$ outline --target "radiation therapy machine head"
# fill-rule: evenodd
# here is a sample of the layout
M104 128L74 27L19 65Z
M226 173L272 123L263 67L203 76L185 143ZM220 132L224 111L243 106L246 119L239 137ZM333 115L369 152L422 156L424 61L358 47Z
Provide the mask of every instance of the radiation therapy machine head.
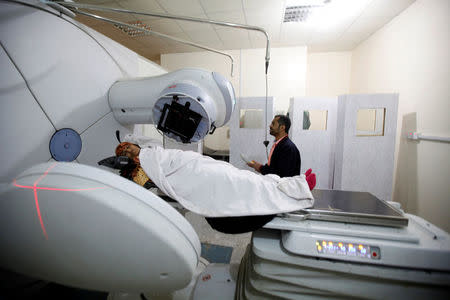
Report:
M216 127L222 126L228 122L234 109L236 100L233 88L230 82L220 74L199 69L183 69L156 77L118 81L111 88L109 92L109 102L114 114L115 119L122 124L154 124L167 136L179 142L186 143L194 143L200 141L209 133L213 133Z

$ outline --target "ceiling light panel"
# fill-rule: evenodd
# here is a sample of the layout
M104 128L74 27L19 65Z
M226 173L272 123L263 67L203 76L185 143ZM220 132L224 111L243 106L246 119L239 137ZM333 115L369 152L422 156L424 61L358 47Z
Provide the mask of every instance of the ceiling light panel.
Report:
M311 6L289 6L291 7L286 7L283 22L303 22L307 19L310 14L313 7Z
M131 37L137 37L141 36L150 35L151 33L137 29L130 27L117 24L114 24L114 26ZM134 21L132 22L128 22L128 24L147 30L151 30L150 26L140 21Z
M283 23L292 22L305 22L313 11L324 6L332 0L288 0L286 4Z

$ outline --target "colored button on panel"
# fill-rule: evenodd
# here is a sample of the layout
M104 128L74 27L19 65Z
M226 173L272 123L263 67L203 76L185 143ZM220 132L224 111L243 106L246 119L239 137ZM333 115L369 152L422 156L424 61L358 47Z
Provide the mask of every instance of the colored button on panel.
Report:
M381 257L381 255L379 247L370 247L370 252L372 260L373 259L380 259Z

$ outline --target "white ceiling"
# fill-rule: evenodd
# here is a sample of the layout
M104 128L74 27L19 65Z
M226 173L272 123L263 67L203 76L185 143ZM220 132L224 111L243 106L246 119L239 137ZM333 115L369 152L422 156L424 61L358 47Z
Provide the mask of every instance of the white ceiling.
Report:
M271 47L302 46L307 46L310 52L346 51L352 49L390 21L416 0L333 0L326 6L326 10L322 9L322 14L301 23L283 23L284 11L287 1L293 0L113 0L76 0L76 2L140 11L171 14L244 24L262 27L269 33ZM243 30L206 24L135 15L107 12L91 11L95 14L125 22L135 21L139 20L150 26L152 30L216 49L221 50L256 48L264 48L266 43L264 35L260 32ZM178 43L162 38L149 35L140 37L131 37L109 23L79 15L76 19L124 45L143 56L152 60L159 60L160 54L166 53L187 52L199 51L200 49ZM343 10L340 5L347 5Z

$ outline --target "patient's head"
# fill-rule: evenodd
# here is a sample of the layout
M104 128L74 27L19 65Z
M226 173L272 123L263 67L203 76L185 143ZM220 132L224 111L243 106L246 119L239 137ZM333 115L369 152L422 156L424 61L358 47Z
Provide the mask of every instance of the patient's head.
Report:
M129 158L132 162L122 167L120 171L120 175L125 178L132 179L137 173L140 163L139 159L140 147L134 144L127 142L122 142L116 147L115 152L116 156L125 156Z
M145 172L140 165L139 157L140 149L138 145L127 142L121 142L116 148L115 152L117 156L126 156L131 159L133 163L128 165L128 167L121 170L121 176L132 180L136 183L140 185L145 187L147 183L151 181Z
M135 161L138 157L140 152L140 148L138 145L127 142L122 142L117 146L115 152L117 157L118 156L126 156L131 159Z

